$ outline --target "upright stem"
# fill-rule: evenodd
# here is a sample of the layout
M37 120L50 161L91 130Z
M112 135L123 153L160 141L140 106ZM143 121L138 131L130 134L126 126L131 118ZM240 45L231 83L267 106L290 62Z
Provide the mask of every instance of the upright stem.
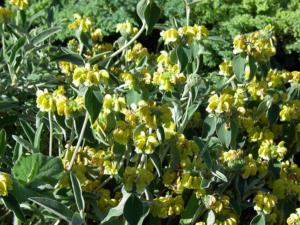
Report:
M49 128L50 133L49 142L49 156L52 156L53 148L53 127L52 116L52 112L50 111L48 112Z
M88 121L89 117L88 112L86 112L85 117L82 128L80 134L78 141L73 154L70 164L68 168L68 170L71 170L72 166L73 165L76 158L76 156L79 150L79 148L83 139L84 134Z
M14 213L13 221L13 225L21 225L21 220L18 219L15 215Z
M101 62L103 62L108 61L106 60L113 58L119 54L123 52L123 50L124 50L130 46L144 31L145 30L145 26L146 26L144 22L141 28L137 34L126 44L112 54L106 58Z
M184 0L185 5L186 9L186 25L188 26L189 25L190 13L190 8L188 0Z

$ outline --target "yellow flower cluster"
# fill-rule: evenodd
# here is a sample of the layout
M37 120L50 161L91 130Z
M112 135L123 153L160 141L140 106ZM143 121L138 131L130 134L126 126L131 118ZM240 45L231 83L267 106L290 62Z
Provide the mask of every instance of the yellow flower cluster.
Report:
M273 28L270 24L263 29L259 31L254 32L247 35L239 35L235 37L233 42L234 48L233 53L236 54L245 52L249 55L253 56L256 60L266 62L273 56L276 54L276 49L274 45L274 41L276 40L274 35Z
M8 190L12 189L13 181L10 174L2 172L0 172L0 196L7 196L8 194Z
M105 114L109 114L111 112L123 112L126 108L126 101L124 97L119 97L115 95L106 94L104 97L103 102L103 110Z
M256 81L254 78L252 81L247 84L247 90L250 95L250 99L255 100L263 100L266 94L267 87L268 85L266 81Z
M92 32L91 35L92 41L95 43L101 42L103 39L103 34L101 29L99 28L98 28Z
M63 116L70 116L72 113L77 112L82 110L84 105L83 99L81 96L77 96L75 99L71 99L65 96L64 86L59 86L57 90L56 89L53 93L49 93L47 89L42 90L38 90L36 94L37 96L36 102L39 109L44 112L54 112L56 111L58 115Z
M138 104L139 108L138 109L138 114L141 120L141 121L145 122L148 127L151 128L155 129L159 127L160 126L165 125L167 126L174 121L172 119L172 114L170 108L165 104L161 105L157 105L157 103L153 101L146 101L148 102L141 100Z
M138 32L138 28L134 27L128 20L126 22L122 23L118 23L116 26L116 32L121 34L121 35L126 37L129 36L134 35Z
M91 66L90 64L86 64L85 67L76 67L73 74L73 84L76 86L84 85L86 86L90 86L102 84L107 84L109 77L109 73L105 70L103 69L99 70L98 65Z
M28 6L29 5L29 1L27 0L10 0L10 4L11 4L17 7L21 10L25 10Z
M99 201L98 199L97 204L101 212L107 212L109 209L114 207L117 206L118 203L121 196L121 195L118 191L115 195L114 198L111 198L111 194L110 190L106 189L101 189L99 192L100 196Z
M135 149L136 153L141 154L145 153L146 154L152 154L154 151L155 147L157 147L159 143L156 133L149 133L145 130L141 130L137 132L135 132L134 137L134 143L136 147Z
M120 144L125 145L127 144L131 136L132 132L131 128L130 127L126 122L122 121L117 121L115 130L113 132L113 137L116 142Z
M297 208L295 213L290 214L290 215L287 220L287 224L290 225L299 225L300 223L300 208Z
M83 32L90 32L92 23L90 19L91 18L85 17L87 16L82 16L78 14L74 14L74 20L70 25L69 23L68 27L70 30L74 30L78 29L82 31Z
M219 74L225 76L225 77L229 77L233 75L233 70L232 61L224 60L219 66Z
M195 26L184 26L179 28L178 30L174 28L169 29L161 32L161 35L166 45L172 43L170 44L178 42L179 40L180 39L188 44L190 44L194 41L200 41L208 37L208 31L205 26L193 25Z
M228 113L230 112L234 102L234 97L231 95L227 93L224 93L219 96L216 94L212 95L208 100L208 105L206 109L207 112L224 113Z
M244 170L242 176L245 180L246 179L250 176L255 176L258 170L256 161L257 160L253 159L253 155L251 154L248 155L244 158L245 162Z
M273 194L266 193L259 191L255 197L253 201L255 204L254 209L257 211L261 211L266 214L270 214L273 208L276 206L277 200L276 196L272 195Z
M4 23L4 22L8 21L11 15L11 11L7 8L3 7L0 6L0 24Z
M184 208L184 202L181 196L171 197L173 196L167 195L165 196L163 196L153 199L153 204L151 207L151 214L156 217L162 218L166 218L170 216L179 215L181 214Z
M180 68L179 64L173 64L171 63L169 54L165 51L161 51L161 55L157 57L157 68L156 73L155 71L153 75L152 82L153 84L158 85L160 90L168 91L172 91L173 90L175 85L185 84L186 79L185 75L181 72L180 73Z
M124 186L127 192L136 191L139 193L142 193L147 186L151 183L154 178L153 174L149 171L147 169L131 167L126 167L125 170L123 177L123 180Z
M60 61L59 63L59 67L60 67L62 73L66 75L72 75L74 71L77 66L69 62L64 61Z
M287 148L284 146L285 142L283 141L281 141L277 144L278 145L274 144L273 140L268 140L268 139L262 141L258 150L258 153L261 158L266 160L275 159L282 160L287 152Z
M295 163L291 163L288 161L286 161L281 163L281 167L280 178L271 182L270 183L270 187L272 188L273 194L277 196L278 199L284 199L289 197L296 198L299 202L300 198L300 168Z
M205 202L204 202L207 208L211 209L216 213L221 213L224 209L228 207L230 203L230 199L229 197L225 195L221 196L208 195L203 198L205 198Z
M144 57L149 55L148 50L147 48L143 47L144 46L140 43L135 43L133 47L127 51L125 57L126 61L130 62L133 61L137 62Z
M300 118L300 100L292 100L294 101L290 101L283 105L282 106L279 114L281 122L282 121L288 121L295 120Z

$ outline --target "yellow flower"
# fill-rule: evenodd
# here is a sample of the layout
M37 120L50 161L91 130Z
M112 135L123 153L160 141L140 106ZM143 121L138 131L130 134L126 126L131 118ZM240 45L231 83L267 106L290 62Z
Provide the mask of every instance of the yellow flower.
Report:
M246 44L246 37L242 35L239 35L235 37L233 41L234 48L233 53L236 54L240 53L245 51L247 47Z
M4 23L4 22L8 21L11 15L11 11L7 8L3 7L0 6L0 24Z
M247 179L250 176L255 176L257 172L258 168L257 170L256 160L254 160L252 154L249 154L249 155L245 157L245 162L244 171L242 175L243 179Z
M92 32L91 36L92 40L94 43L101 42L103 38L103 34L101 29L99 28L96 29L96 30Z
M8 194L8 189L9 191L12 187L13 183L13 181L11 177L10 174L2 172L0 172L0 196L7 196Z
M290 225L299 225L300 221L300 208L297 208L295 213L290 214L290 215L287 220L287 224Z
M41 111L46 112L54 112L56 109L55 103L55 99L53 97L51 93L49 93L47 89L44 89L44 91L40 90L38 90L36 94L37 96L37 101L36 99L37 106Z
M147 154L151 154L153 153L155 148L159 143L157 139L156 133L146 134L146 131L141 130L141 131L135 133L134 138L134 142L136 147L135 150L138 154L146 153Z
M219 70L220 70L219 74L227 77L231 76L233 74L233 70L232 63L233 62L229 61L226 60L222 62L219 66Z
M116 32L122 33L120 34L123 36L127 36L136 34L138 31L139 30L135 27L133 27L132 23L131 23L127 20L126 22L122 23L118 23L116 27Z
M287 152L287 148L283 145L285 144L284 141L278 142L280 143L276 146L273 141L274 140L263 140L258 150L258 153L261 158L267 160L269 160L273 158L277 158L278 160L282 160Z
M128 72L124 72L120 74L120 78L124 81L125 85L129 87L129 88L133 88L135 84L134 80L134 76L130 73Z
M61 61L59 63L59 66L61 70L61 72L67 75L69 75L73 74L74 71L76 67L77 66L69 62Z
M148 127L155 129L157 129L158 126L163 125L167 125L173 122L172 115L172 113L170 109L166 104L162 105L156 105L156 102L152 101L147 101L149 102L143 101L138 102L139 108L138 112L141 119L143 121L147 124Z
M84 32L89 32L91 28L91 22L90 18L86 17L87 16L82 16L78 14L74 14L74 19L75 19L73 23L69 24L68 27L71 31L72 30L78 29Z
M128 142L130 137L131 131L128 126L128 124L123 121L117 121L116 128L113 132L113 136L114 140L120 144L126 145Z
M230 112L232 106L234 102L234 99L232 95L225 93L223 94L221 94L220 97L216 94L212 95L208 100L208 104L209 103L206 109L206 111L211 112L215 111L217 113Z
M172 43L176 42L178 39L178 31L176 29L172 28L171 29L164 31L161 32L161 35L164 41L164 42L166 45Z
M118 201L115 195L115 198L111 198L111 195L110 190L104 189L99 190L100 198L97 202L97 204L99 208L102 212L106 212L111 208L115 207L118 203Z
M144 57L144 56L148 56L148 49L144 47L143 46L141 43L136 43L133 47L133 48L127 51L125 57L126 61L130 62L131 61L138 61Z
M10 0L10 4L11 4L17 7L21 10L25 10L28 6L29 5L29 1L27 0Z
M253 201L255 204L254 209L257 211L262 211L266 214L270 214L272 210L276 205L277 201L277 198L273 195L268 193L264 193L260 191L259 191L255 197Z
M153 174L147 170L146 169L131 167L126 167L123 177L123 180L126 191L130 192L135 189L138 193L142 193L144 191L145 187L149 185L152 181L154 178Z
M180 215L184 209L184 202L181 196L177 196L173 198L169 195L165 195L167 196L164 196L153 199L153 203L151 206L151 214L156 217L163 218L167 218L171 216L178 215Z
M90 64L86 64L85 67L79 67L75 68L73 75L73 83L75 86L79 86L83 84L83 85L88 86L98 85L102 83L105 84L108 82L109 77L109 73L105 70L103 69L99 70L97 65L91 66Z

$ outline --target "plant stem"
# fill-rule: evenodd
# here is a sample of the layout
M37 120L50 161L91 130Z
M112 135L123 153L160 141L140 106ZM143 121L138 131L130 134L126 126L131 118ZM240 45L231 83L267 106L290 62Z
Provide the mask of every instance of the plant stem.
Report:
M190 13L190 7L188 1L189 0L184 0L185 5L186 9L186 25L188 26L189 25Z
M145 30L145 26L146 26L144 22L141 28L137 34L126 44L119 49L115 52L103 60L102 59L101 63L105 62L109 59L113 58L119 54L123 52L123 50L124 50L130 46L144 31Z
M49 126L50 135L49 140L49 154L50 158L52 156L53 146L53 127L52 116L52 112L50 111L48 112Z
M84 134L88 121L89 117L88 112L86 112L84 121L82 127L79 138L77 142L77 144L74 151L70 164L68 168L68 171L70 171L72 167L72 165L73 165L76 158L76 156L79 150L81 143L83 139Z
M19 220L14 214L13 221L13 225L21 225L21 223L22 225L21 220Z

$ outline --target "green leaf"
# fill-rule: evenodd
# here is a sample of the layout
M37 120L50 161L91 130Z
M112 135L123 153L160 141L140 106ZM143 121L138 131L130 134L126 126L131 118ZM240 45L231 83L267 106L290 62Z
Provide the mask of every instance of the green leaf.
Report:
M243 55L239 54L234 57L232 63L233 61L233 69L234 73L239 81L241 81L245 73L245 69L247 62L246 57Z
M95 93L94 92L92 88L88 88L86 92L85 93L84 100L85 98L85 107L87 110L90 116L91 123L95 123L93 122L97 119L101 109L102 103L102 99L99 99Z
M178 61L179 61L180 67L181 72L184 71L189 61L188 55L184 47L180 45L176 48L176 53Z
M36 153L26 157L21 157L14 166L12 170L14 177L21 183L33 187L38 187L41 185L45 186L46 185L50 185L54 186L60 178L64 169L61 159L54 157L49 157L45 156L40 153Z
M216 132L219 139L224 145L228 148L231 142L231 129L229 128L227 128L226 122L222 122L217 125L217 127Z
M16 54L23 45L24 47L24 45L26 41L26 37L24 36L22 37L21 37L13 47L10 55L10 59L9 60L11 64L12 64L15 59L16 55Z
M29 200L37 204L45 209L49 212L70 223L72 222L73 212L70 210L63 204L56 200L50 198L42 197L31 197L33 198L29 198Z
M79 181L75 174L72 172L70 172L70 178L75 199L78 209L78 210L83 212L85 208L85 202L83 197L82 192L81 186Z
M228 182L228 180L226 176L222 173L220 171L216 170L214 173L212 170L212 174L218 178L225 182Z
M209 115L205 118L205 119L203 123L202 132L202 136L203 138L207 138L214 134L215 130L216 130L217 122L217 117L215 115L211 114Z
M130 194L130 195L126 202L124 206L124 213L123 213L126 220L129 224L130 225L136 225L138 224L140 219L143 215L143 204L141 200L135 195L137 194Z
M160 158L158 154L156 153L154 153L150 155L151 162L152 162L158 174L158 177L161 177L162 175L162 167Z
M261 115L266 113L268 109L268 101L266 100L262 100L264 101L261 101L256 110L256 117L260 117Z
M181 216L180 223L180 225L188 225L192 222L197 210L198 210L199 205L199 201L196 197L195 193L193 193L189 199L189 200L186 207L185 208Z
M53 57L52 58L53 61L63 61L71 63L79 66L83 66L85 65L84 60L80 55L73 53L63 53L63 54Z
M135 104L137 104L141 99L142 101L142 95L138 92L133 89L132 89L128 91L126 95L126 101L129 106L134 103Z
M151 1L146 7L144 13L144 17L146 24L147 34L151 33L152 29L159 19L160 15L160 11L161 11L157 4L153 1Z
M250 224L251 225L263 225L267 224L265 222L265 216L261 214L260 215L256 215L252 220Z
M143 213L139 220L139 221L137 225L143 225L143 223L145 219L149 213L150 212L150 208L148 204L144 203L143 206Z
M0 157L1 159L4 155L6 148L6 133L4 129L1 129L0 132Z
M42 133L43 127L43 123L40 123L40 124L38 128L35 133L34 140L34 148L38 154L39 151L40 152L41 135Z
M31 143L25 140L21 137L20 137L13 135L12 134L13 139L23 147L27 149L27 150L31 152L35 152L34 147Z
M21 208L20 207L20 206L17 200L10 194L7 195L9 196L3 196L2 199L4 204L8 209L12 210L16 217L20 220L24 222L25 222L25 218Z
M29 141L33 146L34 137L35 133L33 128L32 127L28 122L21 120L20 121L21 126Z
M105 218L101 221L103 225L104 224L108 224L105 222L109 222L113 217L118 217L122 215L123 213L124 208L125 204L130 196L130 194L124 191L123 190L123 195L122 199L119 204L115 207L110 209L108 213Z
M35 45L37 45L41 43L53 35L61 30L61 28L59 27L53 27L48 29L47 29L38 34L33 38L31 39L30 44Z
M145 11L148 4L148 0L140 0L137 5L137 13L142 22L145 23Z
M72 219L71 225L83 225L85 222L81 217L79 213L77 213L77 212L73 214Z
M214 213L213 210L210 210L208 213L207 217L206 222L207 225L212 225L216 222L215 221L216 218Z

